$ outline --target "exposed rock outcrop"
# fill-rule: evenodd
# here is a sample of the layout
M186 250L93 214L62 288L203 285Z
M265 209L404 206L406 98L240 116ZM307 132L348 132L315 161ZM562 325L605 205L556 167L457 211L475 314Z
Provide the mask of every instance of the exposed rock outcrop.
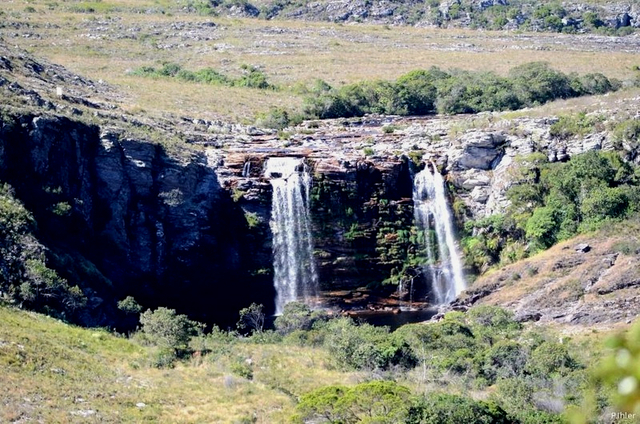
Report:
M592 235L579 237L580 244L592 247L587 251L574 249L575 241L564 242L538 255L479 278L461 299L460 304L495 304L504 306L515 311L517 318L522 321L556 322L575 325L588 325L629 321L635 318L640 306L640 271L637 266L640 252L640 243L637 238L638 221L625 230L631 237L614 230L610 231L605 230Z

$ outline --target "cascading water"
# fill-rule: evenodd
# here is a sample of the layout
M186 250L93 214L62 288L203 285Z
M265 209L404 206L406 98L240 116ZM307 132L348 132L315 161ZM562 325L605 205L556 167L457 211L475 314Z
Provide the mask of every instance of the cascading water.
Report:
M424 231L428 263L427 268L431 283L434 300L436 304L445 304L454 300L466 287L459 254L456 247L452 223L452 216L447 203L444 180L432 163L431 170L427 167L415 175L414 180L413 196L415 220L419 228ZM431 229L435 230L436 240L432 240Z
M251 163L252 162L248 161L244 163L243 167L242 176L245 177L245 178L250 176L251 168Z
M274 284L276 291L276 314L282 314L285 304L294 301L301 301L309 304L317 294L318 288L318 278L313 253L313 247L310 228L309 205L311 177L307 171L302 159L286 157L268 158L266 163L265 176L270 179L273 190L271 217L270 223L273 235L274 277Z

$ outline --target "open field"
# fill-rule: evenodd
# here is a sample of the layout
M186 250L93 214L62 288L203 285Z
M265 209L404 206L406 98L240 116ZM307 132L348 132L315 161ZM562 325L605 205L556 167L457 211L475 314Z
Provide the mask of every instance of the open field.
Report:
M129 110L141 110L160 115L162 111L207 118L218 117L252 122L256 114L275 106L294 108L301 104L300 89L319 78L336 85L371 79L393 79L411 70L434 66L506 73L514 66L531 61L548 61L556 69L566 72L601 72L607 76L627 80L634 78L633 66L640 64L640 36L614 37L587 35L536 34L364 25L350 25L274 20L215 18L185 13L176 8L170 13L163 13L169 2L114 0L95 2L51 2L43 0L3 2L3 25L0 35L9 44L18 46L87 77L112 83L127 95L121 106ZM240 76L242 64L259 67L279 90L262 90L178 82L163 78L145 78L129 74L133 70L145 66L157 66L172 61L191 71L210 67L230 76Z

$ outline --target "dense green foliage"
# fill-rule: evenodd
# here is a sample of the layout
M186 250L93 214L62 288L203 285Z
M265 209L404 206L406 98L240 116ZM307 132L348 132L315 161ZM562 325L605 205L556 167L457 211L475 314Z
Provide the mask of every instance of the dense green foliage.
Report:
M486 111L512 110L541 104L555 99L575 97L588 94L601 94L617 89L620 83L610 80L602 74L568 75L552 69L545 62L535 62L514 67L506 78L491 72L473 72L457 70L446 72L437 68L413 71L399 78L395 82L383 81L364 82L347 85L335 90L326 84L316 84L306 101L305 114L313 118L331 118L361 116L367 113L376 113L406 115L424 115L438 112L445 114L474 113Z
M86 305L87 298L79 286L71 286L51 268L47 266L46 249L38 240L35 235L36 229L36 223L33 217L15 197L12 188L6 184L0 184L0 295L2 299L11 303L16 303L34 310L46 312L54 316L70 319Z
M335 360L338 366L344 369L387 369L393 366L410 367L415 364L415 358L408 343L404 340L391 335L386 327L377 327L366 323L357 325L349 318L337 318L327 322L321 329L324 336L324 345Z
M640 386L638 383L640 380L640 321L638 321L624 334L620 334L612 338L608 341L609 347L612 349L601 365L597 377L614 390L615 403L619 406L621 410L629 414L640 414Z
M292 331L283 336L269 330L243 339L216 329L209 335L199 336L201 349L217 354L229 354L234 350L233 344L245 341L314 347L326 350L334 366L341 370L367 372L381 380L368 381L354 386L329 385L301 395L294 422L323 419L335 423L377 422L454 423L514 423L563 422L561 413L567 405L576 405L583 401L584 366L570 344L557 342L556 338L537 330L527 330L514 320L512 313L497 307L484 306L474 308L465 314L457 312L447 314L439 323L405 325L393 332L384 327L376 327L343 317L317 320L310 325L308 309L297 304L286 311L287 318L278 324L280 331L286 327ZM494 393L487 402L479 402L463 396L433 391L433 386L445 388L455 380L459 390L483 390L491 386ZM256 371L249 363L237 363L235 373L250 378ZM420 395L390 380L401 380L426 389Z
M263 311L263 305L259 305L253 302L249 307L244 308L240 310L239 314L240 318L237 324L237 327L242 330L243 329L248 329L259 333L263 330L265 315Z
M366 422L375 423L391 423L407 422L411 421L410 404L411 394L408 389L390 381L371 381L373 382L362 383L352 387L336 386L323 387L305 395L301 398L297 408L299 415L295 417L294 422L307 422L311 419L321 418L331 423L341 423L345 424Z
M497 262L512 262L580 233L597 229L605 223L624 219L639 212L640 192L640 173L637 167L623 160L618 153L592 151L573 157L570 161L550 163L543 154L535 154L519 159L519 166L513 177L517 183L508 190L507 196L511 203L505 214L465 224L465 230L470 235L462 241L468 263L480 269ZM625 123L619 129L622 134L634 125ZM577 117L582 122L589 118ZM635 130L628 130L632 135ZM528 243L528 251L524 246Z
M297 91L306 96L302 112L291 112L278 107L258 116L258 125L280 129L307 119L319 119L362 116L367 113L402 115L454 114L509 110L539 105L555 99L606 93L620 88L620 81L612 80L599 73L582 75L567 74L551 69L546 62L533 62L513 68L507 77L503 77L491 72L474 72L458 70L444 71L435 67L425 70L414 70L400 77L395 81L366 81L335 88L321 80L316 80L311 86ZM235 79L210 68L193 71L186 70L176 63L166 63L160 68L145 66L133 71L133 75L172 78L186 82L266 89L276 89L268 80L264 72L256 67L243 65L241 77Z
M285 335L289 334L295 331L304 330L310 330L317 322L324 321L328 319L326 312L319 310L311 310L309 306L300 302L288 302L285 306L282 314L275 319L274 326L278 333Z
M369 423L392 424L396 423L455 424L463 423L476 424L489 424L510 423L506 412L492 402L475 401L467 397L436 392L430 393L423 397L412 395L407 388L390 381L371 381L350 387L340 386L329 386L318 389L301 397L300 402L297 407L298 414L294 417L294 422L309 422L307 420L322 419L332 423Z
M190 352L189 344L192 337L197 335L202 328L202 324L189 320L187 315L177 314L175 310L162 307L160 307L155 310L150 309L141 314L139 318L141 326L140 331L135 335L142 343L158 347L152 359L152 364L158 367L165 367L172 366L177 358L184 356Z
M166 63L159 69L149 66L144 66L133 71L133 75L158 78L159 77L174 78L181 81L186 82L231 86L244 87L260 89L275 89L275 87L268 82L266 74L261 70L253 66L245 65L241 66L242 73L240 77L234 79L219 72L211 68L205 68L195 71L190 71L182 68L179 64L173 63Z

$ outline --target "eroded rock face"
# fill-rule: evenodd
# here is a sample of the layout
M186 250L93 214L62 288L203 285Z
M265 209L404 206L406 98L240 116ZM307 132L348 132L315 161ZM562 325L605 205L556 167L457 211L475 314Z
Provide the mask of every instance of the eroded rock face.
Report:
M603 146L588 142L603 135L559 142L548 136L549 120L522 120L515 123L520 131L501 130L498 123L485 131L476 129L450 137L445 119L396 121L405 128L390 135L381 130L387 118L368 117L334 129L331 122L313 134L294 135L286 147L269 133L244 131L236 137L230 132L224 150L204 137L207 148L181 155L170 155L159 145L137 140L115 127L89 126L59 115L24 115L2 127L0 149L0 180L10 183L38 221L41 236L55 263L65 263L60 274L71 280L87 273L100 275L103 285L84 287L93 295L91 323L99 324L115 312L115 301L131 294L147 306L165 305L190 313L194 318L222 322L253 301L273 307L270 215L271 211L271 186L264 174L265 159L275 156L302 157L314 179L310 195L314 252L323 291L357 290L395 277L418 252L414 232L411 176L429 162L445 173L449 182L474 218L504 211L515 157L536 151L572 154ZM581 290L593 296L634 289L638 283L630 268L626 284L607 277L605 265ZM567 272L584 266L585 256L571 256L550 265L549 273ZM542 292L539 298L526 298L517 309L524 317L538 312L539 302L550 293ZM560 304L546 305L541 320L556 319L566 303L561 296ZM470 294L478 299L491 296L506 280L497 280L482 286L483 293ZM370 298L393 295L396 285L387 285L370 292ZM601 318L586 318L587 309L577 308L568 321L587 322ZM61 202L71 206L68 214L53 213ZM76 259L73 266L59 258L70 253ZM558 293L573 296L571 289L558 288Z
M630 321L636 317L640 301L638 290L640 286L640 272L637 267L639 251L637 240L614 234L599 234L581 237L582 244L593 248L587 251L577 250L570 240L555 246L548 252L505 267L489 275L479 278L461 299L459 304L491 304L504 306L514 311L517 318L523 321L557 322L574 325L591 325Z
M504 135L499 133L489 133L477 131L464 134L457 140L462 147L461 151L454 151L451 158L452 162L451 166L454 170L458 169L465 170L471 169L488 170L493 169L499 161L503 152L501 147L505 140Z
M90 285L99 280L106 282L104 287L90 287L107 300L86 319L92 324L104 324L105 316L114 314L115 301L131 294L148 306L165 305L180 309L204 320L222 322L245 305L243 295L250 292L257 301L267 302L273 295L267 276L251 275L249 271L270 267L269 249L249 231L243 212L233 201L229 192L219 185L216 163L200 152L181 158L168 156L161 146L124 137L116 130L103 130L61 117L37 117L25 115L14 125L4 128L0 136L3 145L0 179L14 186L19 197L34 214L39 226L39 236L49 248L52 264L61 261L60 256L71 252L82 261L59 272L75 283ZM63 203L70 206L69 213L55 214L55 206ZM87 280L73 281L85 272Z
M41 241L49 248L50 261L72 284L80 284L91 301L89 324L105 325L116 314L115 302L130 294L147 306L163 305L176 308L198 319L233 325L237 311L253 302L264 303L269 313L273 302L270 216L271 187L262 170L267 157L288 156L303 158L313 176L311 194L312 230L321 283L325 291L348 289L358 306L367 306L375 295L391 295L396 285L379 286L381 282L393 280L418 253L413 220L412 175L430 163L445 174L453 199L464 203L468 214L461 219L476 219L504 211L508 204L505 194L512 183L510 176L516 157L541 152L553 161L563 161L586 150L614 148L609 135L602 132L558 141L548 131L557 118L501 120L498 114L484 114L473 117L404 118L377 116L314 123L314 127L290 129L293 135L285 144L271 131L234 124L181 117L155 122L147 118L122 114L107 103L85 102L87 94L109 90L83 80L69 90L74 97L52 98L53 78L76 80L61 68L35 62L26 57L0 58L0 69L22 68L33 74L52 74L28 88L0 76L0 90L7 95L17 96L36 111L3 118L0 128L0 181L13 184L19 197L36 216ZM602 255L601 271L595 270L584 286L539 293L546 295L585 293L603 295L636 288L638 279L631 267L620 273L625 279L609 278L606 270L619 262L608 253ZM169 154L161 145L136 138L126 128L155 128L201 145L202 149ZM556 262L548 272L563 272L583 266L584 258L578 257ZM470 296L478 300L505 286L505 280L492 280ZM527 316L540 305L541 296L525 299L518 311ZM85 124L71 117L92 112L102 127ZM567 303L550 304L542 319L561 312ZM637 147L622 145L631 160L637 160ZM577 309L571 320L581 320L585 309ZM361 289L373 282L378 291ZM391 133L382 130L391 123L396 129ZM70 103L86 109L70 109Z

